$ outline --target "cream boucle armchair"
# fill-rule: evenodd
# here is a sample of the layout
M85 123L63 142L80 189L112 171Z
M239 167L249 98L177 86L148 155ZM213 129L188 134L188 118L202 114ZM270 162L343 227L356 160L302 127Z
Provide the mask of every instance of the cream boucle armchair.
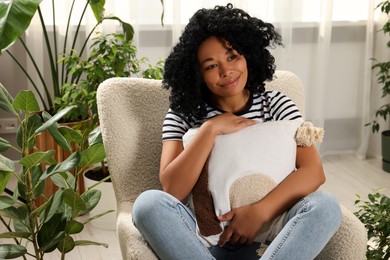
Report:
M131 211L133 203L138 195L143 191L149 189L161 189L158 176L161 147L161 137L162 123L168 108L168 91L161 88L161 81L136 78L112 78L104 82L99 86L97 96L101 127L109 166L117 202L117 230L123 259L139 259L144 260L157 259L132 223ZM364 225L349 211L342 206L343 218L341 227L326 247L318 257L318 259L357 260L365 258L367 238ZM281 91L292 99L304 115L304 99L302 83L295 74L285 71L277 71L275 80L267 84L267 89L273 89Z

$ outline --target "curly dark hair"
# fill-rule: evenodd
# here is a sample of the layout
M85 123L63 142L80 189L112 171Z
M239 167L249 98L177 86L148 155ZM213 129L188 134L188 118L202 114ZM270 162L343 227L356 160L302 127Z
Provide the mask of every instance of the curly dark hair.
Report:
M203 80L201 76L197 56L198 47L206 39L212 36L216 36L225 39L235 50L246 58L248 71L248 79L246 87L251 93L259 93L264 92L265 81L272 80L275 69L275 60L267 48L282 45L281 41L281 37L275 30L273 25L251 16L241 9L233 8L232 3L225 6L217 6L213 9L200 9L193 15L181 36L178 43L173 47L172 51L165 62L163 83L163 87L171 90L170 101L170 105L171 109L188 117L193 117L197 119L203 118L207 113L206 108L208 99L210 92Z

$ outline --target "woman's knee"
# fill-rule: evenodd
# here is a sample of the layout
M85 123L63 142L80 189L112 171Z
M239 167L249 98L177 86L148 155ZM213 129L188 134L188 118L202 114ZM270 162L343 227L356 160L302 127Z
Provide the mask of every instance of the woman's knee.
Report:
M340 205L336 197L326 192L321 191L317 191L309 195L310 202L308 202L312 205L312 209L316 210L316 215L318 215L319 219L323 219L324 221L328 221L338 226L341 222L342 216Z
M317 204L322 210L335 211L340 211L340 205L336 197L333 195L329 193L321 191L317 191L309 195L309 196L312 203Z
M159 190L148 190L143 192L142 192L137 198L134 203L132 208L132 212L133 222L139 222L136 220L140 220L145 218L146 217L151 217L151 216L154 212L158 211L159 205L161 205L161 199L165 197L165 193L163 191Z

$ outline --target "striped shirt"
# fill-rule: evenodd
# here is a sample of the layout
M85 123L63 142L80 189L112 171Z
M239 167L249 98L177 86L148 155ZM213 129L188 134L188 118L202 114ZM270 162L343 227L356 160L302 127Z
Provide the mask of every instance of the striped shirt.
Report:
M251 95L247 109L234 114L236 115L262 122L284 120L290 120L301 119L302 117L296 105L286 96L280 92L274 91L266 91L262 93ZM208 119L221 114L225 112L212 106L207 106L207 116L200 120L186 117L181 114L169 109L165 118L162 131L162 140L177 140L181 141L183 136L189 129L198 127Z

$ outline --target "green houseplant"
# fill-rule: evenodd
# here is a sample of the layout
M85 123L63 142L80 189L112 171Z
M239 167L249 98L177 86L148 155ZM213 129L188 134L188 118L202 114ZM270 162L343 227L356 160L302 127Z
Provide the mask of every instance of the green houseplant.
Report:
M64 108L70 105L75 105L84 103L88 109L89 116L92 120L90 128L98 130L99 120L96 99L96 94L99 84L105 80L114 77L120 77L141 76L148 78L161 79L163 71L163 60L158 61L156 65L152 66L145 57L137 59L137 48L133 45L131 40L127 39L124 34L113 33L98 36L92 40L91 52L87 59L84 59L75 52L64 57L59 61L64 63L72 79L76 79L84 75L84 77L77 83L63 85L68 89L63 93L70 93L54 100L58 108ZM100 175L104 178L109 174L102 160L100 171L95 173L95 176ZM147 68L143 70L141 66L146 64ZM80 95L71 95L76 92L80 92Z
M373 260L376 259L389 259L390 257L390 198L381 192L381 190L374 190L373 193L368 194L368 200L361 200L361 196L357 195L358 199L355 201L355 205L358 205L359 209L358 211L354 213L362 222L365 226L368 232L368 236L369 242L367 246L366 257Z
M95 133L100 133L99 122L96 99L96 93L99 85L105 80L114 77L137 77L142 76L146 78L152 78L161 79L163 71L163 60L158 61L156 66L152 66L145 57L137 59L137 48L133 45L131 40L126 39L125 35L116 33L97 36L93 40L90 48L91 52L86 60L74 52L61 59L60 62L64 63L69 72L72 80L85 76L77 83L63 85L67 88L64 92L69 94L55 100L56 106L60 108L64 108L70 105L75 105L83 103L88 110L89 116L92 120L90 126ZM85 185L87 186L105 179L109 182L109 169L104 159L99 164L89 168L83 173ZM112 203L115 199L111 183L103 183L99 187L102 192L102 198L101 202L94 211L98 213L108 208L114 208ZM111 230L115 230L115 217L111 214L101 218L94 223L96 227ZM147 69L142 69L142 65L147 65ZM78 95L71 95L78 92Z
M127 40L132 40L134 32L133 27L116 16L105 16L104 12L105 0L67 0L71 5L64 34L63 41L61 41L60 31L57 26L55 5L56 1L52 0L52 26L46 24L44 17L49 14L42 13L40 6L42 0L16 0L12 1L3 1L0 5L0 13L4 15L0 22L0 53L7 52L11 57L17 63L28 79L36 91L43 106L44 110L52 114L58 111L60 107L56 106L55 100L64 96L67 88L62 86L76 83L81 78L75 78L69 79L69 70L63 63L61 67L56 61L71 53L76 50L76 44L80 41L82 21L88 9L91 9L96 19L96 24L88 33L80 48L77 52L81 57L86 49L88 42L98 26L106 20L114 20L119 22ZM43 73L43 69L37 65L36 58L23 38L23 34L27 29L33 17L37 13L39 17L44 38L47 58L50 62L50 80L45 80ZM33 65L35 71L39 78L39 82L35 82L33 78L18 59L7 49L14 44L19 39ZM85 3L75 28L75 32L72 31L71 19L75 12L75 3L81 2ZM78 108L71 112L73 118L78 116L78 120L85 120L88 116L87 109ZM50 29L54 30L52 36L48 33Z
M377 71L377 83L382 86L381 90L382 94L382 99L388 98L390 94L390 61L383 61L381 62L374 59L374 64L372 67L373 70ZM384 171L390 172L390 130L386 130L381 132L382 149L382 167ZM372 132L375 133L379 132L380 126L378 119L380 118L387 123L390 116L390 103L385 103L378 108L375 112L375 118L372 122ZM380 31L382 31L385 36L390 36L390 1L386 0L381 2L376 8L380 8L381 12L385 14L388 18L382 27ZM387 47L390 47L390 40L386 44Z
M109 77L115 76L115 74L99 76L99 67L90 67L82 68L73 66L77 59L81 60L89 42L97 27L106 20L114 20L120 23L123 33L119 34L125 44L114 46L127 50L131 50L131 42L134 32L132 26L115 16L104 16L106 0L67 0L71 5L63 38L60 37L60 32L57 26L55 5L56 1L52 0L53 9L51 15L53 16L52 25L46 25L43 14L40 7L41 0L14 0L0 3L0 13L4 14L4 18L0 20L0 51L8 53L20 67L34 87L43 106L43 110L52 114L71 105L76 106L60 119L61 123L68 122L85 122L85 124L76 123L75 127L83 126L90 130L97 126L96 95L96 89L98 85L98 80ZM37 13L41 22L41 27L45 40L45 45L47 52L47 58L50 62L50 80L46 80L42 73L43 68L37 66L34 55L24 40L23 34L29 26L31 19ZM32 62L40 81L35 83L30 74L8 49L18 39L26 51L28 57ZM96 20L96 24L86 37L81 44L77 45L81 38L82 21L88 9L92 10ZM93 59L97 60L101 59L108 60L104 48L94 48L87 60L91 64ZM42 149L52 143L50 134L45 133L41 135L36 145ZM83 10L77 19L78 23L73 27L70 22L75 12L75 3L84 3ZM109 64L100 64L105 68L109 66L119 72L121 67L116 64L121 57L117 57ZM70 154L65 151L57 153L57 159L65 158ZM87 85L87 80L92 73L96 75L96 80ZM138 64L138 60L132 55L133 60L125 59L133 64ZM47 185L46 194L53 193L51 185ZM105 35L101 35L93 40L104 39ZM48 32L51 28L53 32L51 40ZM77 51L75 46L81 46ZM117 51L115 56L120 56ZM92 48L101 45L97 44Z
M127 77L137 75L140 71L140 63L145 61L142 59L137 59L137 49L133 44L131 39L127 39L123 33L111 33L97 36L93 39L90 48L90 55L85 59L74 51L64 56L59 62L64 64L69 73L71 81L62 86L64 95L55 99L55 106L61 109L66 106L84 103L86 108L94 122L98 121L98 116L96 102L96 92L100 83L109 78L114 77ZM79 93L76 95L73 93Z
M60 126L55 122L75 107L68 107L51 116L45 111L42 116L38 116L39 107L34 95L31 91L23 90L13 99L0 83L0 108L5 111L17 117L20 123L17 139L19 147L14 147L7 140L0 138L0 152L15 148L20 154L20 160L14 161L0 154L0 194L1 194L12 176L17 179L18 184L13 196L0 196L0 221L8 231L0 235L0 239L7 239L14 242L13 244L4 243L0 244L0 259L7 259L30 256L36 259L44 259L44 255L58 249L61 253L61 259L76 246L95 245L107 246L106 244L90 241L75 241L72 235L80 233L86 224L99 216L93 216L87 219L80 220L80 216L84 215L92 210L100 200L101 192L91 187L80 195L76 192L78 188L78 175L91 164L101 161L106 156L99 135L89 134L89 146L85 146L84 133L65 126ZM40 151L35 146L35 138L47 129L59 145L73 153L63 162L57 162L52 157L54 150ZM45 185L49 179L54 182L58 189L52 196L46 197L42 194ZM35 201L43 196L44 203L38 206ZM72 148L71 142L77 143L76 150ZM75 170L75 177L70 171ZM19 201L18 197L24 199Z

